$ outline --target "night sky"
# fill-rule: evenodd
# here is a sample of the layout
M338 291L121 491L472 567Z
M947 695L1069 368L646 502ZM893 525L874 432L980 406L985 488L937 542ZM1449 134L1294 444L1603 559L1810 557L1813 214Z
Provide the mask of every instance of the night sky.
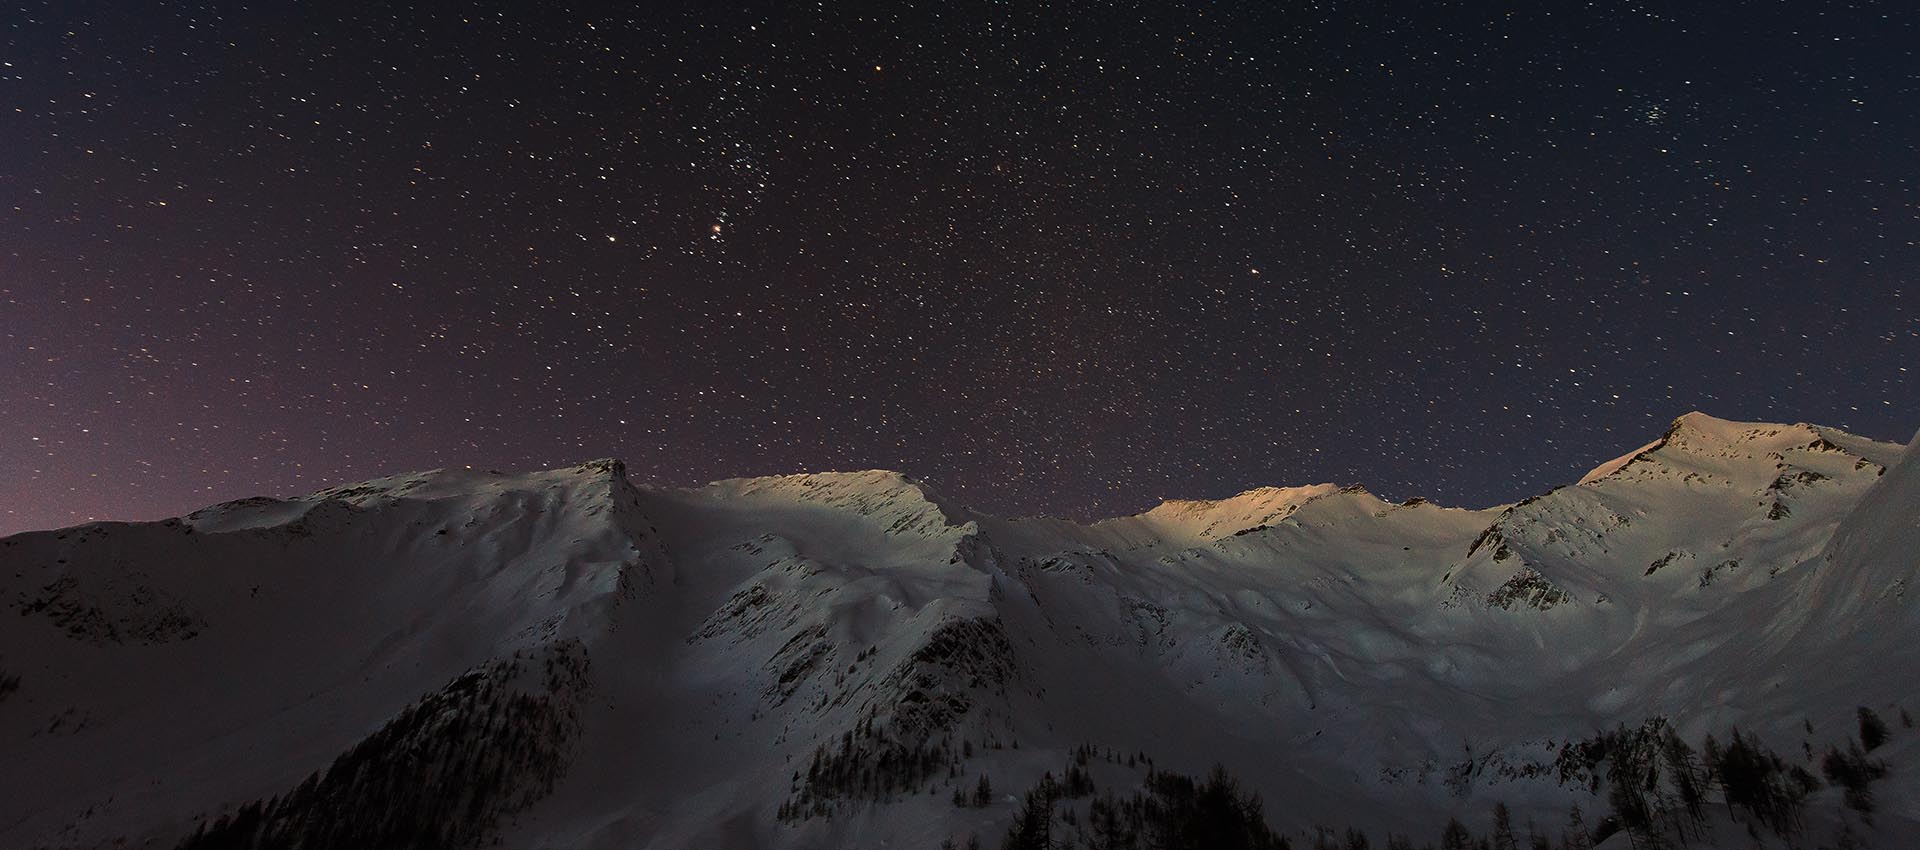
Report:
M1264 484L1363 483L1379 495L1479 506L1530 496L1655 437L1680 413L1832 424L1882 439L1908 439L1920 421L1920 16L1909 3L1553 3L949 4L607 5L90 2L7 3L0 31L0 533L102 518L149 519L248 494L291 495L392 472L452 465L529 470L618 455L638 480L681 485L736 475L888 467L992 512L1102 516Z

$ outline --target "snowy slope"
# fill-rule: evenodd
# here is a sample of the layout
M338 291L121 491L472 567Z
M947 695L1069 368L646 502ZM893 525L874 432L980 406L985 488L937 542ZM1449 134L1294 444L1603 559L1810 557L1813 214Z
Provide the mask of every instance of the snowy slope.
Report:
M1224 499L1168 502L1142 514L1092 523L987 517L891 471L737 479L688 490L636 486L613 460L522 476L457 470L397 476L288 500L244 499L160 523L98 524L0 539L0 682L18 679L0 707L0 847L173 846L203 823L273 797L285 824L350 809L371 823L404 787L409 811L453 810L510 846L585 848L713 846L930 846L973 833L994 844L1013 814L1010 799L1081 744L1154 755L1160 767L1196 774L1219 761L1267 799L1267 820L1286 831L1351 825L1431 836L1450 815L1480 823L1494 800L1556 826L1570 804L1605 809L1586 787L1550 775L1562 744L1660 715L1691 738L1738 724L1798 750L1844 741L1857 704L1895 714L1914 691L1920 621L1908 596L1920 559L1920 463L1912 450L1816 426L1734 423L1689 413L1659 439L1552 493L1484 511L1383 502L1359 487L1262 488ZM1874 830L1920 830L1920 787L1896 770ZM991 806L957 808L949 798L987 773L1000 791ZM1914 764L1912 734L1889 743L1890 758ZM1141 775L1112 764L1101 781L1124 786Z

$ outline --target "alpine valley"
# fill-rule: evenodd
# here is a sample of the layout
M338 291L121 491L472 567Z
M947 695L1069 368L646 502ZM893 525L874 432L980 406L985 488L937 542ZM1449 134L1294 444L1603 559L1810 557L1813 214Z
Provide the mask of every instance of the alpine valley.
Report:
M612 459L530 475L457 469L400 475L288 499L248 498L160 522L99 523L0 539L0 848L600 848L1273 847L1913 847L1920 836L1920 618L1920 450L1818 426L1728 422L1697 413L1577 482L1514 504L1476 510L1383 501L1357 485L1266 488L1095 522L986 516L894 471L826 473L722 481L691 490L649 486Z

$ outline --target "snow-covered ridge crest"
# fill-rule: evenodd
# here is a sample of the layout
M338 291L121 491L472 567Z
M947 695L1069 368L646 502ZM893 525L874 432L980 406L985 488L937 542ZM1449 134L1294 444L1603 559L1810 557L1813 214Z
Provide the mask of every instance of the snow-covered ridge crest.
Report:
M1625 472L1637 464L1665 460L1686 463L1724 464L1750 460L1777 461L1790 452L1838 452L1883 467L1889 460L1887 445L1837 429L1808 423L1782 424L1725 420L1697 411L1676 418L1660 438L1598 466L1581 478L1578 484L1585 485Z
M1298 487L1259 487L1222 499L1177 499L1165 501L1145 513L1106 522L1133 520L1145 525L1161 535L1210 539L1229 536L1247 529L1269 525L1291 515L1310 502L1340 493L1343 489L1339 485L1325 483Z
M1823 426L1729 421L1696 412L1677 418L1660 439L1595 469L1576 484L1526 499L1503 511L1467 548L1467 561L1449 576L1456 589L1451 606L1481 601L1503 609L1523 598L1529 608L1587 611L1595 623L1612 623L1625 630L1639 612L1677 622L1705 616L1732 594L1761 588L1809 563L1836 527L1885 469L1878 460L1898 454L1900 448Z
M431 502L496 498L506 494L568 491L580 497L610 502L617 497L630 501L633 492L624 463L611 457L555 469L513 474L469 468L446 468L404 473L329 487L301 496L284 499L260 496L238 499L206 507L183 517L196 531L208 533L280 526L312 517L349 513L404 501Z
M785 495L804 501L831 503L856 500L868 501L910 499L933 502L936 498L924 483L895 470L875 468L866 470L805 472L779 475L732 478L711 482L705 489L732 497L758 497Z
M387 500L407 499L432 500L548 488L589 488L627 483L625 463L615 458L601 458L566 467L530 472L508 474L495 470L478 470L471 468L446 468L395 475L324 489L302 497L298 501L341 501L360 506Z
M871 469L861 471L804 473L762 477L727 479L710 483L696 492L703 497L744 507L826 509L878 524L886 534L924 537L939 536L949 532L972 533L970 512L953 504L924 483L895 470Z

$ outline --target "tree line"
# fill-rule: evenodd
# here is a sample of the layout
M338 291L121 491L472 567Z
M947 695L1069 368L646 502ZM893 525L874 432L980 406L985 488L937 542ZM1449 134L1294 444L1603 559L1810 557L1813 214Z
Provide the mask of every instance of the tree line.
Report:
M575 698L590 680L585 651L576 641L536 654L526 652L467 672L405 709L381 728L283 795L252 801L199 826L175 850L356 850L375 847L393 850L446 850L472 846L492 832L500 817L517 812L548 794L566 769L579 728ZM515 682L528 672L540 673L544 689L528 692Z
M1364 828L1318 829L1306 839L1311 850L1520 850L1586 850L1621 833L1635 850L1670 850L1707 837L1714 810L1723 808L1726 819L1745 824L1757 847L1766 832L1791 845L1805 839L1807 798L1823 787L1839 788L1844 806L1869 827L1876 807L1872 785L1891 769L1873 754L1890 739L1889 725L1864 705L1856 710L1857 734L1829 747L1818 761L1819 772L1781 756L1753 733L1734 727L1723 740L1709 733L1697 747L1688 743L1664 718L1652 718L1633 729L1624 725L1563 747L1558 763L1561 783L1582 785L1607 806L1596 819L1575 804L1559 828L1517 823L1505 803L1495 803L1486 832L1477 835L1457 817L1449 819L1434 840L1417 845L1411 836L1387 833L1379 846ZM1075 747L1059 776L1049 771L1020 795L1000 850L1292 850L1293 841L1267 826L1263 801L1217 764L1203 779L1157 769L1146 755L1125 756L1126 765L1144 764L1147 774L1139 787L1120 793L1098 790L1087 764L1096 757L1118 764L1119 755L1086 745ZM971 790L956 786L952 800L957 807L989 806L994 791L984 772ZM1844 848L1859 840L1845 822L1837 839ZM1810 741L1803 746L1808 764L1815 762ZM1912 719L1902 710L1900 724L1911 729ZM949 838L941 850L955 850Z

